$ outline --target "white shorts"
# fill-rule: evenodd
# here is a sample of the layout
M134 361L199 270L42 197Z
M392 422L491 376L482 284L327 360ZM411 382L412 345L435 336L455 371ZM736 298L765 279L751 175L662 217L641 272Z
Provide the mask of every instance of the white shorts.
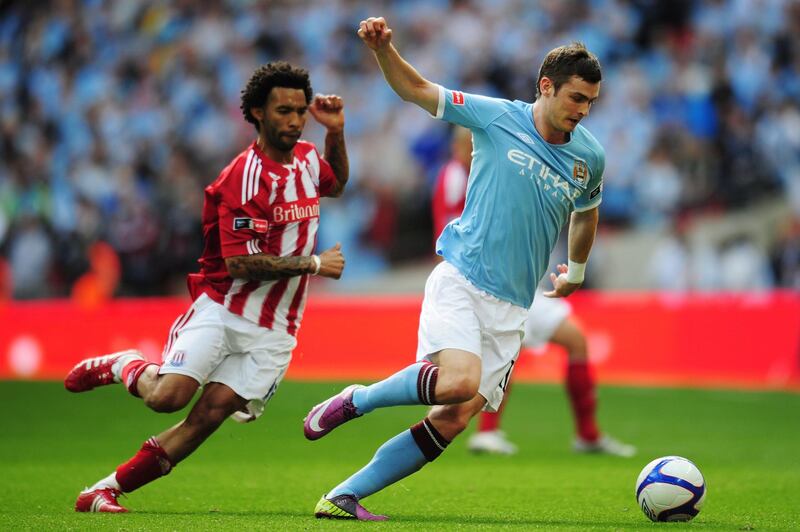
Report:
M549 342L558 327L572 312L570 304L563 298L549 298L544 296L541 290L537 290L533 304L528 313L528 318L525 325L525 332L523 343L526 347L540 348Z
M431 273L426 283L418 333L417 361L447 348L459 349L473 353L481 358L482 370L479 392L488 401L484 410L495 411L499 408L514 364L519 353L528 309L501 300L475 287L449 262L441 262Z
M189 376L202 385L211 382L222 383L234 390L241 397L249 401L247 408L251 416L258 417L282 380L291 359L291 354L296 345L296 338L286 333L269 330L229 311L202 293L184 315L180 316L173 325L164 351L162 365L158 374L177 374Z

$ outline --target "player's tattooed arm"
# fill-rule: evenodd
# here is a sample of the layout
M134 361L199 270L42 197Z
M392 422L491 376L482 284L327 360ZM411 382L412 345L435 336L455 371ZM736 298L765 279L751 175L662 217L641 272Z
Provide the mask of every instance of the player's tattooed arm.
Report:
M231 277L255 281L266 281L289 278L305 274L310 274L333 279L340 279L345 265L345 259L341 249L341 245L338 243L318 255L306 256L291 256L281 257L263 254L245 255L229 257L225 259L227 269Z
M341 196L349 177L349 163L345 143L345 139L343 131L335 132L329 130L326 136L325 143L325 160L330 164L336 178L337 184L329 191L328 196L335 197Z
M310 256L291 256L283 257L261 254L229 257L225 259L227 269L231 277L256 281L267 281L288 278L306 274L313 274L316 270L316 261Z

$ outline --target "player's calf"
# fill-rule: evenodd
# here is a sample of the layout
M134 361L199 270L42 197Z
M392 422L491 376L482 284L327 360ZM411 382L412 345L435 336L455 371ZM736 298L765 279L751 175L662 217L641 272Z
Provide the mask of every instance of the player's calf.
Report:
M432 356L432 360L437 366L437 378L434 391L435 399L429 404L458 404L472 400L478 394L481 378L482 366L480 357L472 353L456 349L445 349Z
M139 390L143 390L142 396L143 400L148 407L156 412L165 413L175 412L185 407L191 400L195 394L199 386L198 382L192 378L184 375L172 374L157 376L157 381L151 386L139 386Z
M440 368L438 382L435 393L436 399L436 404L456 404L465 402L474 398L478 392L480 381L480 377L467 373L461 373Z
M471 400L463 403L450 405L438 405L433 407L430 411L427 418L441 435L450 442L466 429L474 415L481 411L486 402L482 395L477 394Z

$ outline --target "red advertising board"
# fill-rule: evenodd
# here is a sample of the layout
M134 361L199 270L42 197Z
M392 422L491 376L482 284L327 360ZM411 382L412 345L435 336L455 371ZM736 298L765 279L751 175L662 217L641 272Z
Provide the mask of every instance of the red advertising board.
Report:
M800 295L788 292L748 294L680 295L649 293L602 293L585 291L569 298L586 332L591 356L597 376L602 382L647 385L713 386L786 389L800 389ZM80 308L68 300L4 304L0 309L0 379L60 379L80 358L135 347L154 360L160 360L162 346L172 322L190 303L183 298L115 300L94 308ZM414 360L420 297L338 297L313 295L309 299L288 379L379 379ZM515 369L516 380L556 381L562 378L564 355L551 346L540 353L525 351Z

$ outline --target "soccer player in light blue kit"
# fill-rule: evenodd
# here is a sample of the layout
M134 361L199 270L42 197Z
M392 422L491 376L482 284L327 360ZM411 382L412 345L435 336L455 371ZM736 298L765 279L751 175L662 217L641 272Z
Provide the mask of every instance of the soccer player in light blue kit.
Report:
M480 410L494 411L499 407L521 346L525 321L537 284L548 268L549 257L563 225L569 220L569 265L560 265L550 276L553 286L545 297L566 297L580 287L597 226L605 151L580 123L599 94L601 75L598 59L577 43L549 51L539 71L535 104L497 99L448 90L425 79L401 57L391 42L392 32L382 17L361 21L358 35L373 52L389 85L404 100L418 105L436 117L471 129L474 148L464 212L447 226L437 242L437 252L445 259L432 272L426 284L418 335L417 362L380 382L367 386L353 385L311 409L303 424L306 437L315 441L343 423L381 407L418 404L433 405L425 419L383 444L368 464L322 497L315 508L315 516L383 521L387 517L370 513L358 501L415 472L438 456Z

